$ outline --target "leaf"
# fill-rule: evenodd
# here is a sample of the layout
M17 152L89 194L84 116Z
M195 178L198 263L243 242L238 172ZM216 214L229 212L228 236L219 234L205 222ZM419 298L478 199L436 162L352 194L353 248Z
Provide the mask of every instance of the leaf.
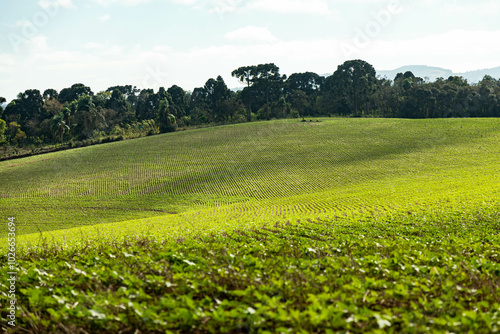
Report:
M167 287L168 288L176 286L177 285L172 283L168 281L166 282L165 283L165 284Z
M53 320L57 321L61 318L61 314L57 312L52 308L48 308L46 311L50 314Z
M188 260L183 260L183 262L184 262L191 266L195 266L196 264L195 263Z
M84 271L77 268L74 268L74 270L77 274L85 276L87 276L87 273Z
M375 313L374 314L375 319L376 317L377 323L380 329L382 329L386 327L390 327L391 326L391 322L389 320L382 318L379 314Z
M91 316L94 318L101 320L102 320L106 319L106 315L105 314L95 310L91 309L89 311Z

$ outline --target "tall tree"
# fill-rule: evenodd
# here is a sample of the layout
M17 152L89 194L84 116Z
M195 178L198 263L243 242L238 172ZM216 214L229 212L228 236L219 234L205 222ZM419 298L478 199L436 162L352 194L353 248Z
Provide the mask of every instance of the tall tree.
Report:
M231 73L232 77L238 78L240 82L247 85L241 95L243 100L247 107L247 121L250 122L251 118L252 95L251 87L253 83L254 73L256 69L256 66L245 66L239 68L235 70Z
M60 143L62 143L64 134L70 129L65 120L65 116L63 112L59 114L54 116L51 121L51 125L50 126L54 136L58 138Z
M43 93L43 99L45 100L58 99L59 94L58 93L55 89L46 89Z
M500 80L497 80L488 75L487 75L478 83L478 92L480 97L479 106L479 113L480 117L492 117L499 116L500 112L499 110L500 106Z
M70 122L71 129L74 133L75 136L81 139L91 138L94 131L104 129L106 124L105 119L100 109L96 107L92 100L92 96L88 95L83 95L69 105L71 111Z
M3 115L6 120L19 122L19 124L22 127L26 125L28 121L35 119L39 121L43 120L47 116L43 108L43 98L39 90L33 89L29 89L23 93L19 93L16 100L11 101L5 110Z
M172 107L171 105L172 112L178 119L186 114L187 105L186 94L186 93L182 88L176 85L174 85L167 89L167 93L169 93L172 99Z
M94 95L90 87L85 86L84 84L78 83L73 85L69 88L63 88L59 94L59 95L58 99L63 103L69 103L78 99L80 96L85 95L91 96Z
M136 113L137 117L139 121L146 120L155 119L157 116L154 103L154 89L142 89L138 96L137 102Z
M306 94L303 90L296 89L290 94L290 98L292 102L292 105L296 108L303 120L305 120L305 115L306 111L309 106L309 102Z
M402 88L406 91L417 85L423 84L424 80L420 77L416 77L411 71L407 71L404 73L398 73L395 78L394 81L394 85L397 87Z
M0 146L4 146L6 143L5 133L7 126L6 127L6 122L2 119L0 119Z
M331 90L340 108L347 108L347 111L351 113L355 116L359 116L359 109L367 102L369 97L376 90L376 72L373 66L362 60L351 60L345 62L339 66L332 76L327 78L325 82L326 87Z
M286 88L289 93L295 90L300 90L304 91L307 95L311 95L318 91L323 84L325 79L321 76L315 73L311 72L306 72L302 73L295 73L289 76L286 81Z
M324 77L318 75L318 74L310 72L306 72L304 73L294 73L288 77L285 83L285 93L289 98L297 91L303 91L306 95L305 97L307 108L302 112L307 113L317 113L317 98L318 98L320 89L324 82ZM298 109L300 107L294 106Z
M212 120L217 121L226 117L221 115L221 107L224 102L231 98L231 91L229 90L222 77L219 75L216 79L210 78L206 83L204 87L206 101L210 109Z
M272 92L280 90L286 77L279 74L279 67L272 63L262 64L256 66L254 71L252 80L254 84L260 91L264 93L265 97L266 119L270 120L269 106L270 98Z
M168 95L160 101L159 106L159 128L161 133L174 132L177 127L175 116L171 114L169 109L172 102L170 95L167 93Z
M138 101L138 95L141 91L135 86L129 85L126 85L122 86L116 86L110 87L106 90L109 92L113 92L114 90L118 90L123 95L126 100L130 105L132 109L135 109Z
M118 122L125 124L129 124L133 122L136 118L135 113L132 109L130 104L127 100L126 95L121 92L123 91L116 89L112 91L111 97L107 100L106 104L106 108L114 110L117 114Z
M4 116L3 115L4 110L3 105L5 102L6 104L6 100L5 98L0 96L0 117Z

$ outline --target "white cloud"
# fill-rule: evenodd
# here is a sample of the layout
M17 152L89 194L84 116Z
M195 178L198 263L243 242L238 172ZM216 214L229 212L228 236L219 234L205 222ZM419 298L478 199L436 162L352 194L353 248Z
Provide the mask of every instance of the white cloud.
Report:
M106 22L110 20L111 16L107 14L99 17L98 16L98 20L102 22Z
M198 1L196 0L170 0L173 2L178 4L187 5L193 5Z
M272 62L279 66L283 74L291 74L295 72L312 71L320 74L333 73L337 66L348 59L360 58L369 62L378 70L395 68L405 65L430 65L448 68L457 72L500 66L500 44L494 42L500 39L500 30L494 31L456 31L404 41L375 39L349 57L343 54L340 47L341 43L352 43L352 40L326 39L284 41L275 39L271 41L265 38L246 45L227 39L225 44L180 51L162 44L149 48L137 46L127 48L112 44L88 43L80 49L55 49L50 46L51 39L41 35L30 39L20 56L0 54L0 83L4 88L0 94L8 99L14 98L19 92L29 88L43 90L48 88L61 89L81 81L96 92L118 84L132 84L142 88L169 87L175 83L187 90L202 86L208 79L222 75L228 86L235 87L239 85L236 79L230 77L231 71L241 66ZM263 31L268 29L252 27L248 31ZM234 38L238 37L238 30L233 33Z
M30 53L34 54L47 52L49 49L47 42L47 37L45 36L40 35L29 39L26 43L26 45Z
M48 9L52 7L60 7L68 9L75 9L76 7L72 2L72 0L40 0L38 3L39 6L44 9Z
M274 42L278 40L267 28L257 27L253 26L249 26L227 33L225 36L226 39L232 41L249 41L254 42L252 41L263 42Z
M150 0L94 0L94 1L103 6L108 6L114 4L118 4L128 6L133 6L138 5L142 3L146 3L152 1Z
M92 0L95 2L103 6L107 6L115 4L127 6L134 6L139 5L144 3L148 3L154 1L161 1L159 0ZM185 5L192 5L196 4L197 0L165 0L167 1L178 4Z
M91 42L89 42L85 44L84 43L83 48L86 49L90 50L95 49L102 49L106 47L106 45L101 43Z
M227 13L234 12L239 9L242 1L243 0L212 0L210 1L211 5L211 9L207 12L212 13L223 14Z
M282 13L296 13L319 14L328 14L331 12L327 1L325 0L260 0L256 0L247 4L247 8L252 9L269 12Z
M446 3L446 11L452 14L463 14L469 16L479 17L486 16L498 16L500 9L500 3L497 1L476 1L472 3L464 3L459 5L455 4L451 4Z
M408 40L391 41L373 40L366 44L364 48L359 48L357 52L344 58L361 58L373 63L377 69L393 69L405 65L427 65L443 67L458 72L462 72L484 68L500 66L500 61L496 55L500 54L500 45L491 41L500 40L500 31L472 31L457 30ZM355 47L354 40L343 41Z
M23 19L18 21L15 24L16 27L28 27L33 25L34 24L30 21L26 19Z

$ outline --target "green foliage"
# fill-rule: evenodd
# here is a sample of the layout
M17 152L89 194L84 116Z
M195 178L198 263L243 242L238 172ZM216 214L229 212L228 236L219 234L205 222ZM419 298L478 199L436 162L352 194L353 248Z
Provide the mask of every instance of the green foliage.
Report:
M299 111L298 111L294 109L292 109L290 113L290 116L293 118L299 118L300 116L300 115Z
M22 145L26 140L27 137L25 132L21 130L21 126L16 122L10 122L7 130L8 134L8 138L10 142L14 145L22 146Z
M227 208L221 218L228 219L236 215L251 219L260 207L272 207L273 203L261 202L279 200L280 216L276 211L272 216L283 217L288 212L293 216L319 211L332 212L341 206L342 198L356 192L363 192L365 201L398 192L404 197L419 199L425 194L424 189L442 184L429 201L449 196L462 188L475 194L488 193L498 186L497 162L498 148L498 121L493 119L464 120L452 119L446 120L325 119L321 122L274 121L269 124L251 123L181 132L125 141L15 160L0 162L3 186L0 190L0 211L19 215L19 233L38 232L37 224L44 230L126 220L125 214L113 221L113 214L124 207L135 218L148 218L149 209L170 211L166 202L165 207L151 205L151 196L181 196L200 195L194 204L204 204L202 198L221 197L220 206L233 203L236 197L242 202L239 206ZM136 197L138 201L128 207L122 204L123 195ZM216 212L209 206L204 214L209 220ZM116 205L99 205L99 198L106 198L106 204L116 201ZM71 219L52 220L52 216L63 217L71 213ZM396 203L406 202L397 196L392 200ZM187 218L197 220L195 211ZM91 209L85 203L91 198ZM8 199L15 199L15 203L9 204Z
M3 151L4 155L25 156L26 151L39 152L51 151L50 146L62 141L61 135L53 130L50 125L53 117L58 115L66 108L71 108L71 114L65 114L65 123L71 128L62 135L69 141L100 140L91 136L95 133L111 133L116 125L123 127L152 119L156 120L161 133L174 132L177 127L216 125L247 122L264 119L293 117L290 110L297 110L302 117L340 116L353 117L447 118L468 117L498 117L500 108L500 81L487 75L477 84L469 84L463 77L451 76L447 79L440 78L433 82L428 82L409 71L397 74L393 82L388 78L377 78L374 67L365 61L357 59L343 62L331 76L324 77L312 72L294 73L287 77L279 74L279 67L272 63L240 67L230 74L246 86L234 93L227 86L221 76L207 80L204 86L187 92L175 84L167 89L160 87L157 92L149 88L141 90L131 85L114 86L94 95L91 88L80 83L61 90L47 89L41 94L37 89L27 89L8 104L4 112L0 106L0 117L8 123L17 122L25 135L16 139L17 145L9 140L11 146ZM160 105L166 98L169 102L168 111L160 111ZM156 133L152 129L148 135ZM18 149L21 142L23 149ZM1 104L7 101L0 99Z
M0 119L0 146L5 145L6 138L5 137L5 132L7 128L6 123L4 120Z
M170 95L168 98L164 98L164 99L160 101L159 108L159 114L160 116L159 121L160 127L159 125L160 133L163 133L174 132L177 128L176 120L174 115L170 113L171 97L170 99Z
M19 262L18 303L23 306L18 316L20 328L56 333L64 323L71 332L82 330L94 333L118 332L131 328L150 333L165 332L216 332L220 333L277 331L304 332L348 331L354 333L379 332L458 332L491 333L500 332L500 279L498 211L491 207L480 212L468 211L474 216L450 216L444 212L431 217L425 212L382 217L376 220L342 218L256 225L243 229L232 229L172 240L138 237L84 244L78 247L56 248L46 246L21 254ZM1 270L4 277L8 269L3 265Z
M84 84L79 83L71 86L72 87L62 89L59 94L58 99L63 103L70 103L78 99L82 96L84 95L93 96L94 94L91 89L90 87L84 85Z
M337 68L333 75L325 80L325 88L330 95L330 99L335 103L335 108L338 114L343 115L348 115L359 116L360 109L365 109L364 105L368 102L370 97L374 92L376 88L376 72L373 66L362 60L351 60L345 62Z
M0 210L7 216L16 216L18 274L18 329L34 332L69 332L108 333L138 331L145 333L184 332L234 333L239 332L348 332L352 333L449 332L493 333L500 331L500 181L498 173L498 119L393 120L389 119L324 119L320 122L272 121L186 131L8 161L0 162L2 181ZM7 276L6 238L0 239L1 276ZM6 329L6 310L1 309L2 329ZM134 124L127 131L153 123ZM2 301L5 297L6 285L2 282Z

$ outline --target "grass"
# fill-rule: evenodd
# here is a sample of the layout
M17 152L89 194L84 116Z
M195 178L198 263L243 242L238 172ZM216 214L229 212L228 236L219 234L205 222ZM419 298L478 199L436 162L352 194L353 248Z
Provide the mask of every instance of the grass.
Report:
M500 120L492 119L393 120L389 119L325 119L317 123L278 121L209 128L114 143L10 161L0 162L2 213L16 217L19 268L19 321L27 332L152 333L161 332L358 332L464 332L487 333L500 331L500 176L497 169L500 152ZM0 247L5 255L6 240L1 240Z
M59 249L47 246L24 254L20 261L19 304L23 306L19 317L22 328L32 332L76 332L82 329L90 333L173 333L186 332L209 333L287 332L300 333L341 332L363 333L432 332L438 333L461 332L488 333L500 331L500 226L497 208L482 208L481 216L470 217L445 211L430 218L426 213L402 214L377 220L342 218L330 221L308 221L267 225L202 234L195 237L163 240L141 237L91 242L83 246Z
M0 162L0 177L2 181L0 210L17 218L19 233L24 234L92 224L116 222L130 219L157 216L163 211L181 213L204 206L209 208L230 203L270 200L341 189L370 181L390 183L397 179L399 183L418 178L425 180L439 180L447 172L453 184L457 178L486 175L498 182L498 176L494 172L499 151L498 142L499 119L457 120L412 120L326 119L319 123L304 123L289 121L244 124L196 130L119 142L15 160Z

